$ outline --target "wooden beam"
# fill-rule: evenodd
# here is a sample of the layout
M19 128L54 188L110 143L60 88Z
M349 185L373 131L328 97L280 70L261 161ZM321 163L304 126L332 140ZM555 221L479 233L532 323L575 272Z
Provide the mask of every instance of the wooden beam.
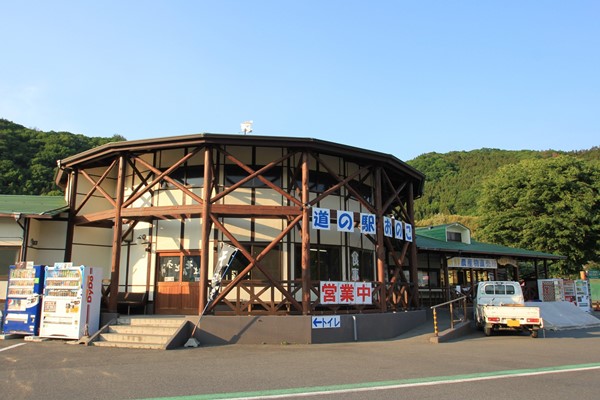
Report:
M349 185L345 186L369 212L375 214L376 212L374 207L370 204L353 188ZM339 180L342 180L326 163L315 154L311 153L311 154L319 163L321 165L327 170L329 174Z
M395 265L393 276L390 278L390 282L396 282L399 277L402 282L408 282L405 277L403 273L403 265L405 257L409 247L409 242L404 242L400 256L398 257L392 243L390 239L386 237L385 240L390 250L392 257L392 259Z
M410 220L407 212L405 208L402 199L398 196L405 188L407 184L406 180L396 189L384 169L384 177L388 185L390 186L391 190L395 191L395 195L391 196L390 197L384 206L384 210L389 208L395 199L398 201L398 206L401 213L404 217L403 219L407 221Z
M101 192L106 199L115 207L115 203L111 196L110 196L99 186L104 180L108 175L116 164L116 160L115 158L100 178L98 182L96 182L83 170L80 171L83 176L94 185L88 192L84 198L79 206L78 205L75 211L75 215L77 215L91 197L97 188Z
M290 206L257 206L213 204L211 207L211 214L223 217L256 218L279 218L294 217L300 215L302 211L300 207ZM153 217L171 219L175 219L185 216L189 218L194 217L201 217L203 210L203 205L170 206L151 207L137 208L126 208L121 210L121 216L125 219L138 219L146 217ZM75 219L76 225L87 225L97 222L114 219L114 210L106 210L100 212L92 213L76 217Z
M301 264L302 296L302 311L303 315L307 315L310 313L311 287L310 264L310 237L309 220L310 216L309 199L309 166L308 153L303 151L301 168L302 172L301 184L302 206L302 220L301 237L302 241L301 248Z
M234 288L253 267L257 267L264 275L297 310L301 309L301 307L291 294L260 265L260 261L264 258L266 254L274 248L293 228L300 220L302 216L299 216L289 225L255 258L242 244L240 244L237 240L214 216L211 216L213 223L224 235L228 237L231 241L250 262L236 277L217 295L209 309L210 310Z
M69 206L67 227L64 260L66 262L72 261L72 253L76 214L75 211L75 205L77 197L78 175L77 170L75 170L70 173L71 177L69 184Z
M376 252L377 268L377 280L381 283L380 300L381 312L385 312L387 310L385 272L385 247L383 241L384 235L382 202L381 167L377 167L375 171L375 209L377 218L376 219L376 244L375 248Z
M203 195L202 212L201 216L202 220L201 233L201 247L200 270L200 274L199 315L204 310L207 303L207 298L209 259L210 233L212 222L210 217L211 209L210 196L211 196L213 176L212 175L212 149L205 146L204 153L204 176Z
M114 211L114 217L115 225L113 229L113 235L112 246L110 286L109 291L109 312L117 312L118 282L119 284L120 268L121 242L122 238L122 223L121 214L124 192L125 168L126 164L122 154L119 158L119 167L116 192L117 195L116 204Z
M268 180L261 175L271 169L278 164L292 157L295 153L289 153L275 161L271 162L257 171L254 170L239 160L222 148L219 150L231 161L250 174L234 184L230 187L216 195L211 200L213 203L242 186L245 183L252 179L257 178L274 190L286 198L299 206L301 205L300 201L292 196L280 187Z
M364 171L367 170L368 172L368 168L363 168L350 175L344 179L336 175L335 177L339 182L335 185L324 192L310 202L311 205L317 204L321 200L340 188L343 187L349 188L348 182L349 182Z
M180 189L200 203L202 202L201 198L168 176L168 175L178 168L202 149L202 147L199 147L194 150L183 157L165 171L163 172L141 158L142 157L132 156L135 160L143 165L157 175L147 187L131 196L123 203L123 207L127 207L133 203L162 180L164 179Z
M408 247L410 247L409 260L410 266L412 287L413 293L412 300L413 298L413 307L418 308L419 304L418 281L418 263L416 239L415 231L414 218L414 194L413 183L411 182L408 186L408 190L407 209L409 217L409 222L412 226L413 232L413 240Z
M202 205L203 200L197 195L180 183L171 178L170 178L169 174L175 169L177 169L173 167L180 165L177 164L171 167L166 171L162 172L157 168L148 163L144 160L138 157L138 162L142 163L145 166L150 170L154 172L157 176L151 183L147 189L151 188L163 179L170 183L183 192ZM136 199L147 190L143 190L140 193L133 196L125 202L124 206L126 207L132 204L132 198ZM179 162L183 163L193 156L200 149L196 149L196 151L188 154L182 158Z

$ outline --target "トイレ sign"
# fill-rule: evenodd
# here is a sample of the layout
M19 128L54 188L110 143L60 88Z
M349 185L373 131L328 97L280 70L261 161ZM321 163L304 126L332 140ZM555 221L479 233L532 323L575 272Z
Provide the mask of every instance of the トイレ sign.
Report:
M312 329L336 328L340 328L341 324L340 316L313 316L311 325Z

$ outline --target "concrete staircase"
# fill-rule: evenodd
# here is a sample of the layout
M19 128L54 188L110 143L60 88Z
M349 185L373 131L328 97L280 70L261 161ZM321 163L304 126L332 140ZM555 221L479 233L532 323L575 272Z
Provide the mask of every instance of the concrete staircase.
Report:
M185 325L185 318L181 317L130 316L120 316L116 322L105 327L90 344L94 346L147 349L167 349L171 341L176 337L178 333Z

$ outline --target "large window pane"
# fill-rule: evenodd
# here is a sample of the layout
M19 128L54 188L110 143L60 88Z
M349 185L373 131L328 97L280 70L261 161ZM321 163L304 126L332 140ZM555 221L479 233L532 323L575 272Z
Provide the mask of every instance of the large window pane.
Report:
M281 257L280 252L277 248L273 248L263 259L260 263L262 268L275 280L281 280ZM256 267L251 272L252 279L263 280L267 279L261 270ZM252 246L252 253L255 257L259 255L267 246Z
M275 246L260 262L260 264L273 279L278 281L282 279L281 256L281 251ZM240 252L238 252L229 269L226 275L226 279L232 279L238 276L240 272L244 270L249 265L250 261ZM267 278L259 268L255 266L243 279L263 280L267 280ZM265 245L246 245L254 257L258 256L265 248Z
M342 281L341 266L341 252L339 247L316 245L311 245L310 252L310 268L311 280L334 281ZM296 264L296 269L299 273L298 278L301 278L301 265ZM300 254L300 245L296 254Z
M250 175L249 173L237 165L225 165L224 169L225 173L225 182L226 186L231 186L239 182ZM281 186L281 167L275 166L260 175L265 178L277 186ZM256 177L242 184L242 187L251 188L259 188L266 187L268 186L257 177ZM264 166L258 166L251 166L249 167L255 171L260 170Z
M186 184L192 187L203 187L204 183L204 166L188 166L186 170Z

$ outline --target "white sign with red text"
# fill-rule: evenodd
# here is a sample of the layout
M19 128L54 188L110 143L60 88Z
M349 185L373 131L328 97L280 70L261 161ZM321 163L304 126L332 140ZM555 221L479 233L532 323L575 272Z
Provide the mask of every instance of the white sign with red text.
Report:
M350 282L328 281L320 281L320 303L324 305L331 304L360 305L372 305L372 282Z

